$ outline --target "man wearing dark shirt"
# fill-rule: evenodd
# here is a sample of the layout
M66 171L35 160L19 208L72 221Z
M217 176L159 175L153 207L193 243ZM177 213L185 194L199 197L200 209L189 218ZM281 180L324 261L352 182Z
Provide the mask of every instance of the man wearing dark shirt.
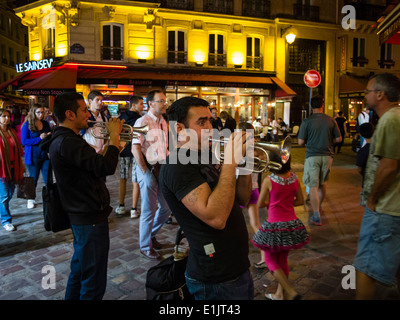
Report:
M71 270L66 289L65 300L93 300L102 299L106 289L109 242L108 217L112 210L110 206L110 196L103 177L114 174L118 162L119 148L119 137L123 122L118 119L111 119L108 125L110 136L109 145L104 155L98 154L79 134L81 129L87 129L90 115L83 97L77 93L63 93L55 98L54 105L54 113L60 125L55 130L45 145L48 149L62 205L69 217L74 238L73 244L74 252L71 263Z
M176 122L173 128L179 137L177 148L173 148L167 160L162 166L160 176L160 185L165 198L179 224L182 228L189 243L190 249L186 272L187 287L197 300L248 299L253 299L254 291L253 282L249 273L248 246L248 235L245 221L239 205L249 202L251 190L251 175L240 175L236 181L236 169L239 158L229 162L225 161L220 169L219 165L207 164L199 160L205 155L209 158L208 139L212 133L211 116L207 101L193 97L185 97L174 102L168 112L169 121ZM232 154L234 144L242 149L248 147L248 142L242 143L242 133L234 132L225 148L225 156ZM181 160L181 156L189 156L190 162L185 164ZM197 137L191 140L195 131ZM199 155L191 159L190 155Z

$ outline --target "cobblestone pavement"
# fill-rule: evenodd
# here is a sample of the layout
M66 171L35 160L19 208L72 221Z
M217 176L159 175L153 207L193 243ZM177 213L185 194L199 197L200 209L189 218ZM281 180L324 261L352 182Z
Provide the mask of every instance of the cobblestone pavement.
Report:
M308 224L308 211L303 207L296 207L296 213L306 226L311 236L311 242L302 249L292 251L289 256L290 281L305 300L354 300L354 290L342 289L343 267L351 264L356 251L359 228L363 211L359 204L361 179L355 168L355 155L348 146L344 146L342 153L335 156L333 167L327 190L327 196L322 208L322 218L323 226L317 227ZM16 231L10 233L1 228L0 233L0 300L63 300L69 269L69 265L72 254L72 235L70 230L57 233L46 232L43 227L42 206L41 201L35 209L27 209L25 200L17 199L15 195L11 203L11 210ZM107 290L104 300L145 300L145 288L146 271L152 266L158 263L146 259L139 254L138 231L139 220L124 216L116 216L114 212L110 215L110 246ZM276 283L267 269L255 269L252 265L251 270L255 286L255 300L264 300L264 293L276 289ZM163 226L156 239L165 245L161 252L165 258L172 253L177 227L175 220L172 224ZM49 265L56 269L56 289L46 289L42 288L43 267ZM296 147L292 153L292 168L302 178L305 149ZM106 180L111 194L112 204L114 208L118 205L119 179L118 171ZM398 299L397 290L383 287L378 288L377 299ZM260 253L249 243L251 265L259 261ZM126 206L131 202L131 190L128 185ZM266 215L265 209L260 209L260 218L264 219ZM40 191L43 184L40 180L38 188ZM249 236L253 235L248 224ZM41 191L36 198L41 199ZM244 211L247 223L248 214Z

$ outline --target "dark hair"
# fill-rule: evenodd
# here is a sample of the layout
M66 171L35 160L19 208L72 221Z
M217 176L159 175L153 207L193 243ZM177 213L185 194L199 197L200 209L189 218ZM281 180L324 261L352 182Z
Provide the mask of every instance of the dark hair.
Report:
M342 116L343 115L343 111L339 111L338 114L340 116Z
M100 91L94 90L92 91L88 94L88 100L93 100L98 96L104 97L103 96L103 95Z
M138 100L143 100L143 97L138 95L133 95L130 97L129 104L131 108L133 104L136 104L140 101Z
M11 113L8 109L4 108L1 108L0 111L0 116L1 116L6 112L8 113L10 118L10 122L7 126L7 128L10 128L11 126Z
M158 89L150 91L147 95L146 98L147 103L149 103L149 102L154 100L154 97L156 93L162 93L164 92Z
M238 126L238 129L243 130L254 130L254 126L251 124L247 122L240 122Z
M233 119L233 118L228 112L224 111L223 110L220 114L220 118L225 120L228 119Z
M54 101L53 110L54 114L57 119L59 123L63 123L66 118L65 111L70 110L76 114L80 106L78 103L78 100L84 100L83 96L81 94L74 92L66 92L56 96L56 97Z
M183 98L176 100L170 107L168 111L168 117L169 121L175 121L179 123L181 123L185 125L185 127L188 127L187 120L187 116L188 112L191 107L209 107L209 103L205 100L200 98L194 97L183 97Z
M283 174L290 171L291 169L291 155L288 160L284 165L279 155L274 152L270 151L272 152L268 152L269 158L269 160L278 163L282 165L282 166L280 170L270 169L271 172L277 174Z
M371 77L370 80L375 79L375 81L373 85L374 90L380 90L384 91L387 98L389 102L398 102L400 99L400 79L396 75L388 73L384 73L382 74L378 74Z
M365 138L368 139L372 137L374 131L374 127L371 123L367 122L368 123L363 123L359 128L360 135Z
M323 105L324 100L323 99L321 96L316 96L311 99L311 106L313 109L316 108L321 108Z

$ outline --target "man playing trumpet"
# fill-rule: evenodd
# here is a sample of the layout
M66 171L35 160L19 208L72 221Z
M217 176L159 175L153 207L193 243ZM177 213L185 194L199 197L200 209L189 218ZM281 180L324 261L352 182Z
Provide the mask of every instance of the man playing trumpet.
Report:
M202 99L191 97L185 97L173 103L168 112L168 118L170 122L170 128L176 131L178 139L176 147L171 148L171 153L161 168L160 177L160 186L166 200L189 242L190 250L186 272L187 287L197 300L253 299L254 292L253 283L249 270L249 260L248 235L245 221L240 205L246 205L250 199L251 189L251 175L241 175L236 180L236 170L247 148L251 142L246 141L243 132L234 132L225 147L223 167L210 163L204 164L198 160L204 155L196 156L197 161L181 162L184 157L179 157L179 154L195 152L202 153L210 153L209 142L212 132L211 115L208 102ZM193 140L194 132L197 136L197 140ZM176 152L178 156L172 154Z
M50 158L56 180L61 202L64 210L68 213L74 238L73 244L74 252L71 263L71 270L66 289L65 300L101 300L106 290L109 243L108 216L112 210L110 206L110 196L103 177L114 174L118 162L120 134L123 122L118 119L111 119L108 125L110 136L109 145L104 155L98 154L79 134L81 129L88 129L88 120L90 116L83 97L77 93L63 93L55 98L54 105L54 113L60 125L56 128L51 136L42 143L41 148L50 153Z

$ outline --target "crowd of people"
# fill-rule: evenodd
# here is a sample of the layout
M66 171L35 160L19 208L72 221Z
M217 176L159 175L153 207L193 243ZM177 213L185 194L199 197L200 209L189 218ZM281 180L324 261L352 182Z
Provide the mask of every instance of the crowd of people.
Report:
M190 247L185 276L188 290L197 300L253 299L254 287L249 268L249 237L242 208L247 208L253 233L252 242L260 251L260 260L254 267L267 267L279 283L276 291L264 294L270 300L302 299L289 280L288 256L291 250L299 249L311 240L301 220L296 216L294 208L309 200L312 208L310 223L316 227L323 224L320 212L325 195L336 145L339 151L346 133L341 113L336 119L324 114L324 100L318 96L311 99L312 115L301 123L297 143L306 147L303 181L308 195L303 195L301 183L290 167L290 160L284 163L271 152L270 160L279 163L261 183L258 175L244 170L240 165L258 138L254 133L254 125L247 123L237 124L231 116L210 107L207 101L194 97L185 97L176 101L167 109L166 95L160 90L151 90L146 97L148 112L143 114L143 97L134 95L130 99L128 111L119 118L107 116L104 111L101 92L91 91L87 98L88 106L83 96L77 93L62 93L54 99L53 115L40 104L33 105L24 121L19 114L15 114L13 123L10 110L0 110L0 155L1 159L0 208L2 226L9 231L15 230L9 208L16 184L21 182L26 168L36 185L41 171L45 184L50 162L57 182L63 207L69 216L74 239L73 243L74 251L65 295L65 299L102 299L106 289L109 242L108 217L112 210L105 177L114 174L119 163L120 175L119 205L115 210L116 214L125 214L126 183L130 175L132 183L132 206L129 212L132 219L139 219L139 234L140 252L146 259L157 260L161 258L158 251L163 245L156 240L157 233L173 214L186 237ZM392 285L400 268L400 251L397 241L400 234L400 216L398 196L400 190L399 147L400 110L399 105L400 80L388 73L372 77L365 91L368 107L376 112L380 119L376 127L369 122L360 126L360 132L367 142L357 156L357 165L363 177L362 204L365 208L355 262L357 273L357 298L364 299L373 298L376 281ZM215 155L209 147L213 131L228 129L230 134L224 148L223 164L215 161ZM120 135L125 123L136 128L148 127L148 134L137 134L129 143L121 143ZM100 128L94 123L104 123L109 139L95 139L93 133ZM258 208L268 207L267 220L260 222ZM28 199L27 208L35 207L35 199ZM275 127L287 127L281 118ZM198 161L206 153L210 162ZM176 140L169 141L171 131L177 136ZM180 162L182 154L190 161Z

